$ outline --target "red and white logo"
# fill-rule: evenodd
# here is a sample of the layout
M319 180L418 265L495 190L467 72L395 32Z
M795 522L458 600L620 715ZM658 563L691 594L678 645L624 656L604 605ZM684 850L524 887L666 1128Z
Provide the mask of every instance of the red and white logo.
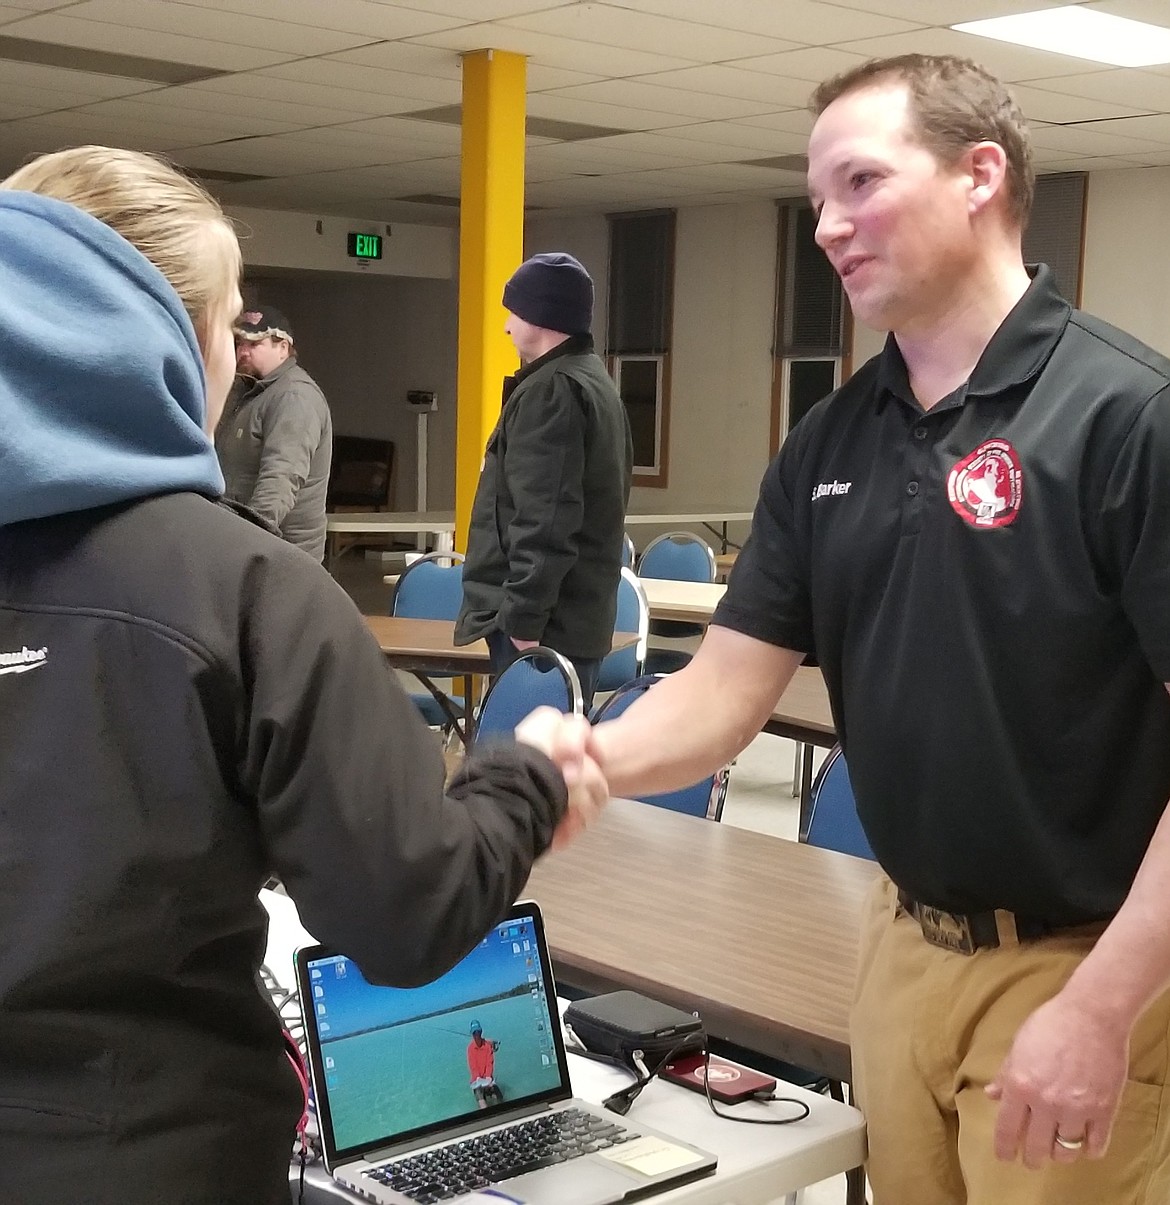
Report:
M263 313L259 311L247 311L242 316L244 322L250 325L257 325L263 320Z
M947 486L950 503L957 514L973 526L987 528L1006 526L1015 520L1021 507L1023 490L1023 475L1019 456L1011 444L1004 440L991 440L983 443L954 466L949 474Z

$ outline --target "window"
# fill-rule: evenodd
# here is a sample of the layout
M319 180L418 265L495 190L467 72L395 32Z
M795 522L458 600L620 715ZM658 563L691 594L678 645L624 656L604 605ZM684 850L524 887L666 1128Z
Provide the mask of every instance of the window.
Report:
M1074 305L1080 305L1084 222L1087 177L1085 173L1057 173L1038 177L1032 211L1022 240L1025 263L1045 263L1054 271L1058 287L1064 297Z
M674 211L651 211L638 213L610 215L608 351L611 371L629 415L634 448L634 484L666 487L667 483L669 416L669 383L675 225Z
M818 400L836 388L846 373L845 359L850 333L848 306L838 276L815 241L816 215L806 202L782 202L779 208L776 324L775 329L771 448L774 453L792 428Z

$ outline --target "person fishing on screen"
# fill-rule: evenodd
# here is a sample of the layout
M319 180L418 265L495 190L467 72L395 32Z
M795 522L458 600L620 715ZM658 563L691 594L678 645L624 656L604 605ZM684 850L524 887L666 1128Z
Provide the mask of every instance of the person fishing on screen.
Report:
M468 1065L470 1076L470 1086L475 1096L479 1109L485 1109L490 1104L503 1102L503 1095L495 1080L494 1073L494 1055L500 1044L498 1040L484 1039L482 1025L478 1020L472 1020L470 1027L471 1040L468 1045L467 1052Z

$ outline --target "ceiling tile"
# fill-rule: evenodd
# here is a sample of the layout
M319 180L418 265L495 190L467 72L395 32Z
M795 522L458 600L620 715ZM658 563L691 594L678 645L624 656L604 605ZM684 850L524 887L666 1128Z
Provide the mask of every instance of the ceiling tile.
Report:
M459 152L461 143L461 129L457 126L393 116L382 116L347 123L343 126L320 131L320 138L330 138L336 132L344 136L358 136L395 145L424 147L433 155Z
M359 34L336 32L329 29L296 24L285 21L264 19L254 9L249 13L202 7L197 4L159 0L144 5L140 0L86 0L67 9L67 18L99 22L160 33L261 48L286 54L321 54L344 49L369 39Z
M676 19L704 22L715 16L720 26L727 29L754 33L808 45L824 45L850 38L875 37L907 31L921 24L933 23L938 17L901 19L879 14L881 8L876 4L861 12L811 0L720 0L717 7L709 0L636 0L638 9ZM937 13L938 0L926 0L923 6ZM707 61L714 56L702 55L702 60ZM758 53L767 53L762 46Z
M30 17L3 27L5 34L40 41L234 71L243 71L276 63L288 57L286 53L233 44L227 41L214 41L144 29L136 25L120 25L97 21L81 20L54 12Z
M577 41L568 37L553 36L499 24L484 23L414 39L424 45L445 47L460 51L469 51L491 47L528 55L531 63L594 73L600 61L604 63L607 74L613 77L633 76L692 65L691 61L681 57L642 50L610 48L599 56L597 44Z
M935 28L891 37L846 41L841 44L842 49L874 58L906 53L951 54L974 59L1007 82L1049 78L1064 74L1083 73L1093 70L1093 64L1086 60L1020 46L945 28ZM1098 64L1101 70L1107 70L1106 64Z
M1085 3L1084 7L1108 14L1170 28L1170 14L1165 0L1095 0L1095 2Z
M458 103L461 96L461 86L457 80L430 77L422 74L377 69L349 61L342 55L298 60L273 67L266 73L272 77L360 92L365 91L384 98L401 98L409 102L401 111L425 107Z
M46 114L21 120L20 127L40 140L38 149L45 151L88 143L113 144L136 150L153 151L170 151L176 144L175 136L166 130L160 131L153 125L140 125L95 114L70 111Z
M743 159L760 156L764 154L775 155L794 153L802 153L806 150L808 139L803 133L789 133L761 127L749 126L739 122L709 122L671 129L671 137L678 139L692 140L744 151L735 157Z
M1082 96L1058 94L1028 85L1017 84L1012 86L1012 90L1027 120L1031 122L1062 123L1092 121L1116 117L1127 117L1143 112L1141 108L1107 102Z
M802 135L806 140L812 129L813 117L807 109L795 109L767 115L738 119L736 123L774 130L785 133L794 133Z
M56 109L114 97L147 93L159 87L155 83L69 70L64 68L23 62L4 61L0 83L0 97L11 94L16 101L23 95L29 96L38 104L47 103L49 107Z
M1118 123L1106 122L1076 127L1040 126L1031 131L1035 147L1067 152L1071 155L1102 155L1123 156L1160 149L1158 139L1141 139L1101 130L1100 125L1110 126ZM1130 122L1120 123L1128 127Z
M671 137L672 130L664 134L644 132L620 135L598 141L588 145L613 147L622 150L655 154L668 153L685 163L714 163L731 162L755 156L744 152L743 148L730 146L724 143L700 141Z
M928 25L951 25L972 20L1012 15L1066 4L1071 0L945 0L945 7L937 0L831 0L833 5L874 14L882 14Z
M208 113L178 105L170 107L145 104L135 99L124 98L103 101L70 110L70 114L87 115L108 119L116 126L124 124L125 128L150 132L169 137L181 132L185 141L190 141L188 135L194 134L200 142L216 139L288 132L299 128L296 122L260 117L243 108L233 112Z
M656 153L615 144L621 139L611 138L584 142L562 143L530 148L525 159L529 166L556 167L568 172L587 173L597 170L607 171L630 170L650 166L666 167L679 166L694 162L694 157Z
M799 103L806 104L813 85L858 65L866 60L867 55L843 51L837 47L809 47L779 54L743 59L728 65L740 70L765 73L784 79L804 81L804 95Z
M1170 114L1160 113L1121 119L1105 120L1093 122L1091 127L1075 127L1091 129L1095 133L1158 143L1170 144ZM1119 155L1125 151L1118 151Z
M246 74L229 75L193 85L211 91L276 100L286 100L297 104L327 108L338 106L355 113L360 113L370 117L421 107L418 103L397 97L383 97L375 93L287 79L262 71Z
M399 7L417 9L476 22L501 20L519 15L561 7L568 8L578 0L401 0Z
M338 140L328 143L300 141L293 135L274 135L250 140L202 145L190 144L183 148L182 160L196 168L200 166L218 170L245 171L274 176L290 175L313 171L363 166L379 160L364 146L354 147Z
M1164 111L1170 104L1170 86L1165 79L1151 71L1130 69L1112 69L1037 81L1029 85L1032 90L1043 89L1071 97L1082 97L1132 107L1145 111Z
M774 108L788 108L802 106L807 102L809 87L805 82L786 78L782 75L742 69L724 64L708 64L673 71L640 76L638 83L686 90L703 97L716 96L734 98L755 102Z
M380 0L305 0L279 0L279 19L274 21L259 17L260 8L256 0L183 0L188 3L220 12L238 13L268 23L324 28L362 36L367 40L399 39L456 27L464 22L458 18L427 10L431 7L420 3L409 7L395 3L385 3Z
M797 43L781 36L778 28L769 36L762 33L738 31L712 19L722 15L716 8L707 5L707 18L701 23L686 20L675 10L668 16L586 0L573 6L511 19L500 23L507 29L521 29L571 38L575 41L636 51L647 46L658 46L673 55L699 62L736 58L796 48Z
M460 56L457 52L439 47L399 41L384 41L351 50L335 58L384 71L405 72L458 83L462 78L462 68Z
M693 118L726 119L768 112L772 106L765 102L751 101L690 91L685 88L662 87L639 80L611 80L543 93L545 97L598 102L642 111L681 115Z
M343 109L301 104L283 98L279 100L210 90L199 84L158 89L141 94L135 99L162 109L178 108L195 113L211 114L228 113L248 114L260 118L287 123L287 128L301 128L318 125L328 125L354 121L370 115L365 110Z
M548 92L531 95L528 99L528 114L560 120L593 124L603 127L632 130L667 129L673 126L691 124L693 117L561 96Z

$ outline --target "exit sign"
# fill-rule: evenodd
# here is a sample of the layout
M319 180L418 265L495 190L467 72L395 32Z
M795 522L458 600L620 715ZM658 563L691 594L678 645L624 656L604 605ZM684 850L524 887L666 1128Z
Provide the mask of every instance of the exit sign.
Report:
M349 232L347 246L348 256L362 259L377 260L382 259L382 236L377 234Z

